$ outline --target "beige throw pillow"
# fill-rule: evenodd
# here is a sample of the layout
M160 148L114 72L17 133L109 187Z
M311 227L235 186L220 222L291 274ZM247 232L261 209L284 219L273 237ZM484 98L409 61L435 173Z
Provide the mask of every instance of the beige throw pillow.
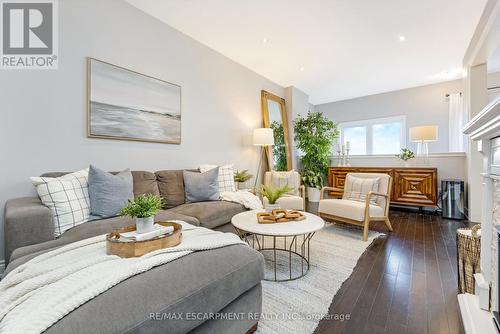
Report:
M292 190L287 194L299 196L300 181L298 172L293 171L271 171L271 178L270 183L273 187L277 188L281 188L285 186L292 188Z
M363 178L347 175L345 183L346 185L344 190L344 194L343 198L348 200L352 200L356 201L365 202L367 194L371 191L376 192L378 191L379 187L380 178ZM377 205L376 200L378 196L372 196L370 199L370 204Z

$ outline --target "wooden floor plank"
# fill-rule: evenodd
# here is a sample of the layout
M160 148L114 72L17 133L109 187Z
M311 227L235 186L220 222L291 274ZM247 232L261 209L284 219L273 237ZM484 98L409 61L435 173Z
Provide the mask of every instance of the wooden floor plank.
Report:
M395 333L399 334L412 333L463 333L456 296L457 292L456 263L456 229L469 226L466 221L445 220L438 216L412 212L391 210L390 216L394 231L388 234L385 224L372 224L370 228L388 235L375 240L360 259L352 275L343 285L333 300L329 310L330 314L350 314L350 321L322 320L317 328L315 333Z

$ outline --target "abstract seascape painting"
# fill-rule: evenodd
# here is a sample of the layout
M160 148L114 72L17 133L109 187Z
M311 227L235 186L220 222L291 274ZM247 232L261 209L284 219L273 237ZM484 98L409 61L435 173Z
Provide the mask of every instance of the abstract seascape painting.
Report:
M87 80L88 102L87 129L89 137L177 144L181 144L181 87L177 85L88 57L87 66Z

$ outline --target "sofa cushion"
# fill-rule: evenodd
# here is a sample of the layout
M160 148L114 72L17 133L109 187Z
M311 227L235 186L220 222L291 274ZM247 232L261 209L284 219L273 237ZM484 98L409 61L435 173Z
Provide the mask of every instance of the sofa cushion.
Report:
M108 333L140 332L145 333L186 333L203 323L205 319L197 318L186 321L187 316L199 313L204 314L217 313L243 294L259 284L264 274L264 262L261 254L245 245L234 245L211 250L196 252L132 277L118 284L77 308L47 329L44 333L88 333L90 323L95 332ZM157 313L161 316L182 314L182 319L155 319L150 316ZM15 267L10 264L8 270L11 271ZM17 265L24 263L19 261Z
M91 215L102 218L114 217L119 214L121 209L125 207L130 199L133 199L133 178L129 168L116 174L109 173L90 164L89 171L89 189L90 207Z
M145 171L132 171L134 186L134 196L137 197L145 194L160 195L160 194L156 180L156 176L154 173Z
M56 237L73 227L86 222L90 219L90 205L88 185L88 178L89 168L55 178L49 177L30 177L31 181L35 187L42 202L46 206L51 210L53 218L54 228L54 234Z
M203 173L187 171L183 171L183 175L185 194L186 203L192 203L204 201L214 201L219 199L218 174L219 167L216 168Z
M365 211L366 203L353 200L339 199L324 199L319 202L318 212L340 217L347 218L358 221L364 221L365 215ZM384 210L377 205L370 205L369 211L369 215L373 217L380 217L384 215Z
M58 239L38 244L22 247L14 250L9 261L13 261L28 254L55 247L64 245L87 238L93 237L99 235L108 233L115 229L121 228L130 225L134 225L134 220L128 217L119 216L111 218L91 221L77 226L63 233ZM200 225L199 221L193 217L186 216L180 213L162 210L155 217L155 221L176 220L181 220L194 225Z
M380 178L376 178L356 177L351 174L347 174L345 181L345 185L344 190L343 199L365 202L368 192L377 192L379 187ZM377 205L376 196L370 196L370 204Z
M204 164L199 167L199 172L204 173L210 170L219 167L217 182L218 181L219 192L232 192L236 191L236 187L234 179L234 164L230 164L222 166Z
M185 203L185 196L183 176L183 170L163 170L155 172L157 180L159 191L163 201L163 206L166 210L174 207Z
M232 217L237 214L246 211L246 209L243 205L231 202L223 201L210 201L206 202L189 203L167 210L170 211L197 218L201 225L201 226L212 229L230 222Z

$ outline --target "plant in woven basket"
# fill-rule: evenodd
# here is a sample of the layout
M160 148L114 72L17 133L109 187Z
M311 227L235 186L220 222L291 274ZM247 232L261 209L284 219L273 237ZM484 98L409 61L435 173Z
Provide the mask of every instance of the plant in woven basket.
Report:
M293 190L293 188L291 188L287 185L280 188L276 188L276 187L270 185L268 186L262 185L261 190L261 192L262 196L266 197L270 205L271 204L276 204L276 201L285 194Z
M133 200L129 200L127 206L120 211L120 215L124 216L128 216L132 218L146 218L151 217L157 214L161 209L162 205L162 201L160 196L148 194L146 195L142 195Z

